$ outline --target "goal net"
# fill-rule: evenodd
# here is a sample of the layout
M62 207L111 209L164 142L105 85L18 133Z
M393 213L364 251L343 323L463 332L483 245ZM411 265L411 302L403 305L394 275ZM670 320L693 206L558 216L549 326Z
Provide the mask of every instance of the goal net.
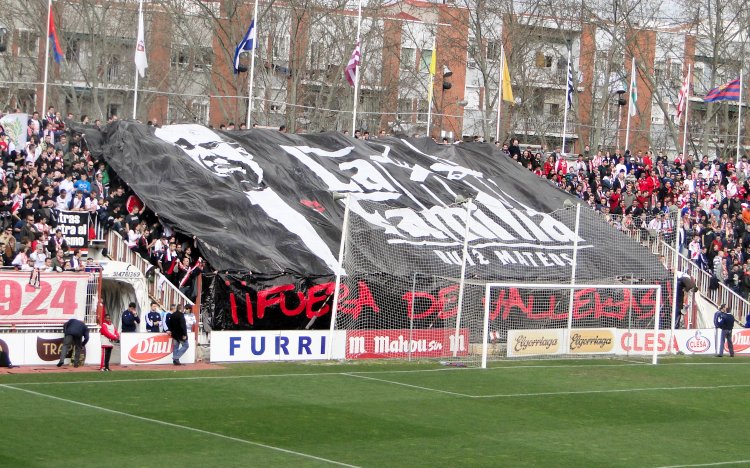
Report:
M660 285L612 285L590 284L584 285L509 283L489 283L485 285L484 320L482 336L482 367L486 367L488 360L495 358L554 358L592 356L648 356L656 365L659 353L668 352L670 337L669 330L661 330L662 302L662 289ZM527 320L531 315L535 320Z
M503 208L470 200L464 203L415 209L351 197L347 203L330 329L345 331L345 359L376 359L433 360L456 366L479 367L494 359L596 355L604 352L585 353L566 344L555 353L508 353L508 340L520 330L607 330L619 337L620 330L668 329L669 272L647 248L615 231L614 237L620 248L612 248L606 236L611 229L603 218L586 209L586 222L578 224L585 211L564 209L549 213L529 212L539 220L537 226L521 212L517 224ZM523 239L511 244L498 226L527 231L547 229L546 234L538 232L534 243ZM637 335L634 340L654 339L653 335ZM514 284L507 291L499 285ZM662 319L653 320L661 309ZM561 343L571 337L561 334Z

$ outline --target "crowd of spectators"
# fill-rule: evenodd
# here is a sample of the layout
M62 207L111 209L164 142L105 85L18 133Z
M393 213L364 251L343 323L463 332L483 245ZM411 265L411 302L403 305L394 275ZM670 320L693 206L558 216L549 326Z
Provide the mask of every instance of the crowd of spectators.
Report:
M642 236L663 235L671 243L678 236L679 249L718 282L722 282L744 298L750 294L750 232L747 227L750 222L750 167L747 156L742 156L737 164L730 158L719 156L712 159L705 155L696 160L691 154L679 154L672 162L664 154L655 154L651 151L620 152L592 151L587 147L572 159L564 158L559 148L546 156L539 152L522 151L516 139L501 148L505 154L540 177L575 196L600 213L617 229ZM679 230L675 224L676 216L670 214L670 208L675 206L680 217Z
M111 171L104 160L92 155L81 136L68 128L74 117L71 113L65 119L51 106L42 117L35 111L28 120L27 144L18 148L0 124L0 248L3 266L26 271L80 271L88 268L79 250L70 248L57 227L58 214L62 211L78 211L90 213L92 222L117 231L127 240L129 247L151 261L155 268L161 269L168 280L180 288L189 298L194 299L194 279L204 266L197 254L193 239L176 233L165 223L133 197L126 184ZM97 120L92 123L87 116L81 116L80 123L100 126L101 122Z

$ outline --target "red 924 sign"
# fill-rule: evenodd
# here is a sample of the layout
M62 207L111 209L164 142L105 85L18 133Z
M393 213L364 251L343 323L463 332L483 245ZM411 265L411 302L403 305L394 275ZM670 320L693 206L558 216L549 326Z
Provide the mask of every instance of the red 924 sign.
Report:
M12 276L6 275L0 276L0 324L25 323L41 322L39 323L64 322L71 318L82 318L85 312L88 275L61 274L57 275L50 274L46 276L42 274L38 288L28 283L28 275L24 273Z

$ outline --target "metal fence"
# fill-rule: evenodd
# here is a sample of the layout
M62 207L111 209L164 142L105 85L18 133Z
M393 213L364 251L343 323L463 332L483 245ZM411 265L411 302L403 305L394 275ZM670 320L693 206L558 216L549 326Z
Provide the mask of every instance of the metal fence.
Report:
M149 295L164 307L168 307L172 305L193 306L194 302L188 298L159 271L148 272L152 269L152 265L149 261L130 249L120 234L112 230L108 230L104 237L110 257L114 260L128 263L133 265L149 279L148 284L148 291ZM147 275L149 272L151 276Z
M616 219L620 229L628 235L650 249L652 253L663 257L666 266L671 270L676 260L677 271L684 272L694 279L701 294L716 305L724 303L728 305L728 310L739 319L744 319L750 312L750 302L733 290L726 284L718 281L718 287L712 288L711 285L713 276L712 272L701 269L696 263L675 249L673 237L667 237L659 233L654 234L640 229L627 229L623 221L624 217L619 217L615 215L609 215L611 219Z

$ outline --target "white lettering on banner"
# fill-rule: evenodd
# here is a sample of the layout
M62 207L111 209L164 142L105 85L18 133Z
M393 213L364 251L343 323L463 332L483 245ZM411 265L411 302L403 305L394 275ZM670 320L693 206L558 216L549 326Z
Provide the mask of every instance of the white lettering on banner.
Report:
M219 177L226 178L238 173L240 183L246 189L244 192L249 201L263 210L269 218L276 220L290 232L296 234L305 245L308 250L320 258L332 271L336 271L338 263L337 259L310 222L269 187L263 185L263 170L249 153L239 144L226 142L212 130L198 125L180 125L157 128L154 135L165 141L175 144L192 159Z
M345 335L345 331L335 331L332 336L330 331L313 330L305 331L212 331L211 338L211 362L234 362L267 361L321 360L331 358L338 359L343 358L343 342Z
M136 353L163 354L172 352L172 344L171 340L169 341L158 342L154 340L144 340L139 342L136 348Z
M168 334L158 333L121 333L121 362L123 365L160 364L172 364L172 339ZM180 359L181 363L188 364L195 362L195 343L193 334L188 334L188 341L189 346L187 351Z
M452 180L461 180L478 191L477 199L484 207L474 204L468 207L471 212L471 240L487 239L513 245L523 242L532 243L523 247L546 248L544 244L568 244L569 249L576 235L568 227L548 214L538 212L514 200L499 189L488 184L482 173L433 157L437 161L430 166L430 172L420 166L394 160L390 155L390 147L383 145L383 154L370 156L378 164L373 165L362 159L339 162L338 169L342 172L355 171L348 182L340 181L340 175L332 172L314 157L330 159L342 158L350 155L353 149L349 147L336 152L328 152L306 146L281 146L285 151L303 163L332 191L352 192L357 194L356 199L352 199L351 209L371 223L384 229L391 243L407 242L405 238L425 238L430 245L456 245L463 236L466 207L434 206L417 210L410 208L396 208L387 210L383 213L368 213L356 200L382 200L384 191L397 197L404 195L415 201L420 199L403 187L394 188L387 178L395 176L390 171L412 172L410 179L424 184L432 177L445 177ZM580 247L586 247L584 240L579 238ZM492 214L502 225L491 218L488 213ZM491 242L482 247L499 245ZM446 200L446 205L452 204L453 200ZM423 244L427 242L413 242Z
M61 211L58 215L58 223L57 228L60 229L65 240L70 247L86 247L88 240L88 231L89 213Z
M346 332L347 347L346 352L346 358L368 359L373 358L434 357L446 357L451 356L455 353L460 356L467 355L467 347L468 333L467 329L461 329L457 339L455 335L455 329L446 328L444 329L424 329L410 330L406 329L378 330L354 330Z
M540 213L514 199L480 172L422 152L403 139L403 144L431 160L428 167L393 158L390 147L376 142L370 142L371 155L367 158L353 156L354 147L349 146L333 151L307 146L279 145L280 149L303 165L320 180L327 190L358 194L351 200L350 209L375 226L383 229L387 242L430 246L435 250L462 244L467 208L471 217L469 240L483 245L473 245L473 249L508 247L513 252L502 264L545 268L568 265L570 261L561 255L554 257L537 256L534 252L561 249L571 250L575 236L571 229L548 213ZM244 194L252 204L258 206L271 218L299 237L309 251L316 255L334 272L338 264L336 257L310 222L269 187L263 185L263 170L250 154L238 143L224 140L219 134L197 125L181 125L176 127L167 126L156 130L156 136L177 146L194 160L219 177L237 177L240 184L249 186ZM455 194L446 182L458 181L475 194L475 202L463 207L453 207ZM401 199L412 207L402 207L371 213L357 200L385 201ZM481 264L486 265L497 262L491 252L481 252ZM579 248L589 248L591 244L579 238ZM427 187L438 184L444 189L437 192ZM422 200L434 200L431 207L424 205ZM452 261L447 257L438 257L442 261ZM520 252L516 249L524 249L532 252Z
M83 319L85 314L87 285L89 278L88 273L42 273L38 289L29 284L28 273L24 272L0 273L0 324L63 323L71 318Z

